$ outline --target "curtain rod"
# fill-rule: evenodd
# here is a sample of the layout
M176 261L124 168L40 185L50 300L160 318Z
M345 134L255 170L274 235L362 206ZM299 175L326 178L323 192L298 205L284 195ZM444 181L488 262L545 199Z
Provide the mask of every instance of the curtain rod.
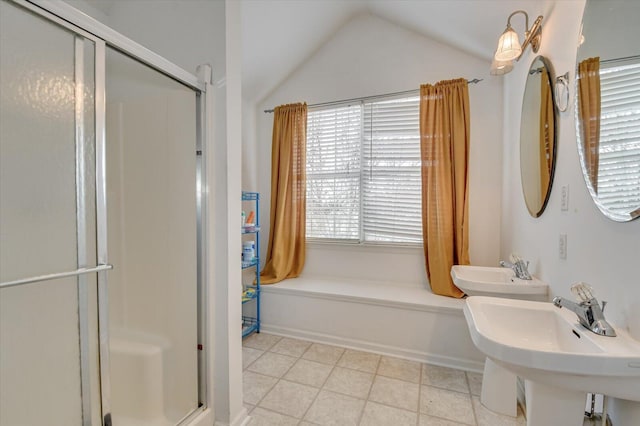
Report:
M640 55L632 55L634 56L630 56L617 58L602 60L601 59L600 63L607 63L620 62L633 60L640 59Z
M354 98L335 101L326 102L308 105L309 108L315 108L334 105L347 103L355 101L363 101L386 97L390 97L402 95L418 94L420 89L414 89L403 91L370 96ZM474 79L466 81L470 84L476 84L484 80L475 78ZM266 113L272 113L275 109L268 109L263 111Z

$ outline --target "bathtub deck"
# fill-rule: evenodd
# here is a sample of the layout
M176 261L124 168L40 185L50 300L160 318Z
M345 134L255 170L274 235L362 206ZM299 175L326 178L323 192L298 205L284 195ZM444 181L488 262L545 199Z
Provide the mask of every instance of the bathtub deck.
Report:
M395 283L351 280L334 278L306 278L289 279L277 284L262 286L263 297L261 306L263 331L275 334L342 346L429 363L474 371L483 371L484 357L472 343L462 310L466 301L435 295L429 290L418 286Z

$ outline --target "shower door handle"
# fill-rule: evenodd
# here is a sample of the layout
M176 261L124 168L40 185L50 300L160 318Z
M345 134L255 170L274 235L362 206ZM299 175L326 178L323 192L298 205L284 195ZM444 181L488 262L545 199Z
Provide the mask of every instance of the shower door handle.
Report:
M94 267L88 268L80 268L74 271L55 273L26 278L0 283L0 288L7 288L27 284L75 276L104 271L113 269L113 265L109 264L101 264Z

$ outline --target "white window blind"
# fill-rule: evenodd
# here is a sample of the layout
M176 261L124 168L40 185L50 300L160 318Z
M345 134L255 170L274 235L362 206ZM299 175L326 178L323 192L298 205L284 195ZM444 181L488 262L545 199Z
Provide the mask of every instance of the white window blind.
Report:
M418 243L422 241L421 218L421 189L419 123L419 97L415 97L362 103L358 105L311 111L308 115L307 134L307 238L347 240L357 242Z
M601 85L601 111L598 182L598 197L607 208L622 213L628 213L637 207L640 203L640 64L627 65L600 69Z
M419 96L408 98L368 103L364 107L363 170L363 232L365 241L400 242L422 242L420 145L419 124Z
M307 121L307 160L306 170L307 174L306 237L311 238L359 240L360 218L360 165L362 122L361 106L357 105L323 110L309 111Z

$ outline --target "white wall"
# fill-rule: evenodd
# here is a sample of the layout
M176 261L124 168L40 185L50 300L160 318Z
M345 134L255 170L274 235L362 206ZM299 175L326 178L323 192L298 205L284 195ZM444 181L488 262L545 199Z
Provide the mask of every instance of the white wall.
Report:
M513 250L531 261L533 272L549 284L551 297L558 295L572 298L569 288L574 282L584 281L592 285L599 300L607 300L609 304L606 311L606 317L618 327L627 328L635 338L640 338L640 289L637 266L640 250L640 221L616 223L603 216L593 202L584 182L577 153L573 106L559 116L556 172L548 207L539 219L532 218L527 212L520 188L519 153L518 141L521 105L528 66L535 56L529 49L505 80L505 100L503 214L501 254L504 258ZM574 94L576 51L584 0L576 0L542 4L539 10L528 10L530 15L544 14L542 46L539 53L550 58L557 75L569 71L572 101ZM570 187L569 211L563 212L560 208L560 188L565 185ZM558 253L558 240L561 233L567 234L567 260L560 260ZM612 415L622 416L621 411ZM631 424L622 422L614 424Z
M266 114L262 111L281 104L303 101L314 103L414 89L418 89L421 84L460 77L485 79L481 83L469 86L471 110L470 209L470 253L472 264L493 265L498 262L501 179L501 139L502 81L488 75L489 63L369 14L362 14L351 20L294 72L288 79L256 106L256 146L244 145L244 164L258 164L257 187L264 201L261 218L263 245L265 249L268 237L269 214L272 114ZM348 247L329 245L308 244L307 262L303 274L350 277L418 284L426 283L422 249L395 249L387 247ZM249 174L245 171L245 182L251 184L248 180Z

